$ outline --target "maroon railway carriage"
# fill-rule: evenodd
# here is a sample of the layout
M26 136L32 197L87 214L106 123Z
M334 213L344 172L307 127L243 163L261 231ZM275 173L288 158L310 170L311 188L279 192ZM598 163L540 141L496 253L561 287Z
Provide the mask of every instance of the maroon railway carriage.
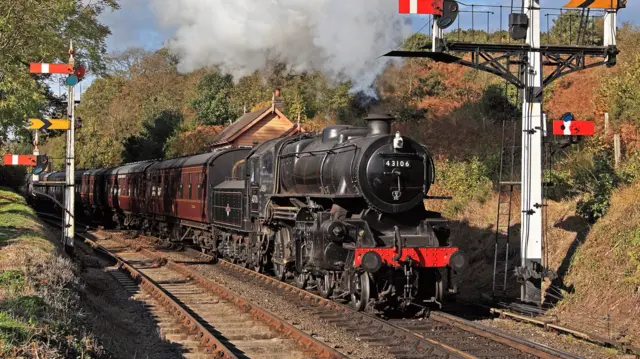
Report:
M134 226L139 224L139 218L138 214L146 208L145 201L146 200L145 171L154 161L143 161L114 168L105 173L106 181L105 195L108 210L111 211L113 222L120 227L127 227Z
M81 188L80 193L81 202L87 215L92 216L97 215L102 216L106 213L105 208L106 201L105 192L106 179L105 175L109 169L93 169L85 172L82 177L80 184Z
M228 148L206 153L183 157L154 163L145 170L145 175L147 186L145 190L146 198L144 211L146 215L143 225L143 229L177 241L183 238L190 238L196 241L202 236L210 236L210 215L213 204L208 195L214 187L221 183L231 175L231 169L236 162L247 157L250 148Z
M83 169L79 169L75 171L74 180L74 194L75 208L79 210L81 209L83 204L82 201L82 184L81 186L83 175L89 170Z

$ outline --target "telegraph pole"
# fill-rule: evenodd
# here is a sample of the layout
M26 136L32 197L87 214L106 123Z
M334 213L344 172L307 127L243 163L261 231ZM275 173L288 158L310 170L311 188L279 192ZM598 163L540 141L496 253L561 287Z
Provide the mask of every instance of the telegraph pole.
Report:
M532 51L540 48L540 7L539 0L522 0L529 21L526 42L532 50L527 53L527 59L524 63L522 72L524 91L522 111L521 196L522 211L521 216L521 266L524 272L532 274L541 273L543 232L542 221L543 201L542 194L542 139L543 133L542 100L543 96L542 85L542 60L540 51ZM541 303L541 276L537 275L525 276L526 280L521 284L521 301L535 303Z
M67 131L67 141L65 165L66 172L65 193L64 229L64 240L63 240L65 251L70 254L73 253L75 230L74 210L75 188L75 178L74 174L75 170L74 148L75 144L75 109L74 84L67 82L68 88L68 118L70 125ZM69 66L74 67L75 63L73 55L73 45L70 41L69 56Z

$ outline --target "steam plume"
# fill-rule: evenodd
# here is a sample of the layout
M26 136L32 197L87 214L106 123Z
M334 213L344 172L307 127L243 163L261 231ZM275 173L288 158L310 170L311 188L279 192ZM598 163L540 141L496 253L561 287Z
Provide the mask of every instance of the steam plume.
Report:
M269 59L282 61L290 65L294 71L318 70L333 80L352 79L355 91L367 89L390 59L378 57L395 48L411 33L411 25L397 13L397 1L391 0L151 0L152 6L162 25L176 27L176 35L169 42L169 47L180 55L181 61L178 70L187 71L210 65L220 65L222 69L238 78L264 67Z

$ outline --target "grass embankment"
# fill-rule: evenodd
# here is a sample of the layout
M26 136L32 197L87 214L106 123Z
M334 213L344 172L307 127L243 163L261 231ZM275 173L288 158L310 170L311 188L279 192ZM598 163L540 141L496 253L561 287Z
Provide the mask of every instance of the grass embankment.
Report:
M605 215L592 226L583 218L576 214L576 203L579 198L572 198L559 201L548 201L546 243L545 255L551 268L560 276L556 281L544 283L546 300L557 307L548 314L564 325L614 340L627 341L640 347L640 323L637 319L640 315L640 208L637 204L640 193L640 180L633 184L614 190L610 207ZM451 226L453 243L465 250L470 264L457 276L462 298L472 300L491 294L497 209L497 194L486 191L486 185L473 186L475 175L457 176L468 186L483 195L478 198L462 195L453 201L427 201L427 206L444 211L452 221ZM520 241L519 237L520 215L520 193L515 193L511 214L512 233L509 250L510 268L520 264ZM508 296L516 299L519 295L519 286L514 277L509 276ZM506 248L499 248L499 258L504 258ZM474 173L467 170L463 173Z
M577 326L590 329L605 337L630 342L640 347L640 271L640 208L637 203L640 196L640 182L636 181L633 185L614 191L610 207L607 214L581 236L577 236L571 248L575 253L572 257L564 282L567 287L574 289L560 303L556 312L560 318Z
M97 358L103 354L102 349L95 345L95 340L82 329L80 322L81 314L77 306L77 282L72 262L56 253L55 239L39 221L33 210L27 206L24 197L0 187L0 358Z

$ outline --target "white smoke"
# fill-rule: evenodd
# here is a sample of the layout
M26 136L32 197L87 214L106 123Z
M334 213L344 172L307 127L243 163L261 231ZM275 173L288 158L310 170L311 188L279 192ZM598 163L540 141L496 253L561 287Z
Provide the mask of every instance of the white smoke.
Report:
M176 34L168 43L168 47L180 55L179 71L189 71L212 65L219 65L223 71L230 73L237 79L264 67L270 58L288 63L295 71L319 70L333 80L351 79L355 90L366 90L391 59L379 56L398 47L411 33L410 23L398 11L398 0L151 0L151 4L162 25L176 28Z

